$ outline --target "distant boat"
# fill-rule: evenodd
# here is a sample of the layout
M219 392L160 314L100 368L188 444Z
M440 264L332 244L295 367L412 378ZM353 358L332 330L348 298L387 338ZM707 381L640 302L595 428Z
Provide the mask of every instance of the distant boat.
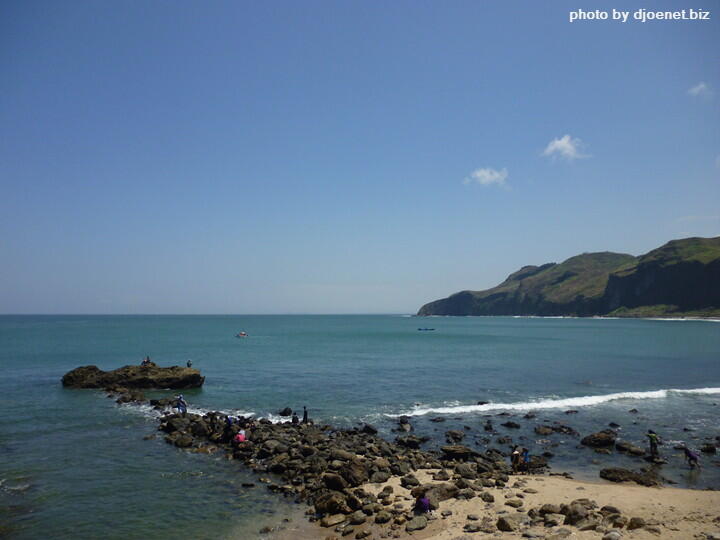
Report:
M435 328L418 328L418 331L435 331Z
M234 337L241 338L248 337L248 334L246 332L242 331L235 335L237 336Z

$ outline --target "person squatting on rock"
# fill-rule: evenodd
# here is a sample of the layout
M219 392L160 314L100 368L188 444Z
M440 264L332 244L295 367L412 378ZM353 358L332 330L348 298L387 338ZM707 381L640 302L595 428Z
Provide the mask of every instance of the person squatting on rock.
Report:
M234 446L237 446L238 444L246 441L246 434L244 429L240 429L233 439Z
M431 511L429 498L425 495L419 495L414 505L414 513L420 515L428 513Z

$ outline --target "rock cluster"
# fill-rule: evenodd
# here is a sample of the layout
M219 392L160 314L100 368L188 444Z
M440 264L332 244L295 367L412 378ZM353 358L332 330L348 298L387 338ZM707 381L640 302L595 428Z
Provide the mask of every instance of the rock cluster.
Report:
M471 498L479 496L488 503L494 499L484 488L502 486L508 481L509 468L503 456L493 451L481 453L460 445L445 446L438 452L423 451L406 445L389 442L375 435L372 426L346 430L336 430L331 427L288 423L274 424L265 419L257 422L241 417L229 424L225 415L217 412L211 412L201 416L194 414L170 414L162 417L159 429L166 433L165 440L170 444L193 451L211 453L223 451L256 472L273 476L264 480L270 490L305 501L313 506L312 519L319 519L324 526L349 526L369 519L376 523L407 523L414 530L423 524L395 507L391 488L375 496L359 487L366 483L383 483L392 476L401 477L401 486L411 490L411 496L427 495L432 508L437 508L440 501L450 498ZM449 480L441 484L421 484L412 473L420 469L440 469L437 477ZM241 428L246 430L247 441L232 443L234 436Z

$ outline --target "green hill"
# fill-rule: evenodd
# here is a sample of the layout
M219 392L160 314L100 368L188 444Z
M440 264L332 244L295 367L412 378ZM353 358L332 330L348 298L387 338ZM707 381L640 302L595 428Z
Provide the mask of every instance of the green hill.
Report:
M527 315L550 316L566 315L581 316L606 315L631 316L677 316L686 315L709 316L720 315L720 237L714 238L691 238L673 241L640 257L608 252L588 253L572 257L559 264L551 263L540 266L526 266L512 274L500 285L484 291L463 291L425 305L419 310L418 315Z

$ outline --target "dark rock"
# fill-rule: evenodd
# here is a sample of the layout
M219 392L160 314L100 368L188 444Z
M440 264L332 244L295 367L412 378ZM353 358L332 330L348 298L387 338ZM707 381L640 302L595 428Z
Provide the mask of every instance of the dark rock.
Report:
M473 456L478 455L476 452L465 446L459 445L450 445L441 447L441 450L447 459L455 459L459 460L464 461L468 459Z
M646 486L656 486L662 484L655 473L649 472L640 473L621 468L613 468L608 468L600 470L600 477L613 482L626 482L631 481Z
M626 441L617 441L615 444L615 448L619 451L625 453L638 456L641 456L645 454L645 450Z
M465 436L464 432L455 430L450 430L446 432L446 441L449 443L456 443L462 441Z
M609 447L613 445L617 437L617 433L608 429L586 436L581 440L581 444L595 448Z
M710 443L705 443L700 447L700 451L704 453L712 454L716 454L717 450L716 446L714 444Z
M286 407L279 411L278 410L278 414L283 417L288 417L292 415L292 410L290 407Z
M127 388L157 388L184 389L201 387L205 379L196 369L175 366L169 367L145 366L133 365L135 366L127 366L111 371L103 371L95 366L87 366L79 367L65 374L62 379L63 386L74 388L107 388L113 386L121 386Z
M509 422L502 423L501 425L507 428L515 429L519 429L521 427L520 424L517 423L512 421L507 421Z

